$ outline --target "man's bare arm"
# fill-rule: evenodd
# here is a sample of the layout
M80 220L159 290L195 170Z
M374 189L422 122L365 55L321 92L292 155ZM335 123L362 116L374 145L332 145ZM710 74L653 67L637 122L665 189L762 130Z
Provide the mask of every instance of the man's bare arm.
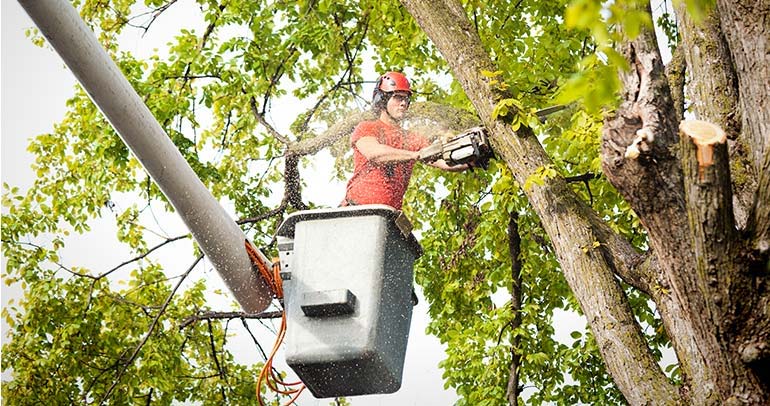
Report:
M355 145L359 152L365 156L368 160L379 163L392 163L418 160L419 152L400 149L392 147L379 143L375 137L369 136L365 136L356 141Z
M419 151L412 151L395 148L379 143L375 137L366 136L360 138L355 144L357 148L368 160L379 163L390 163L412 161L419 159ZM446 171L455 172L463 171L469 169L469 165L465 164L450 166L442 159L431 162L425 162L429 165Z

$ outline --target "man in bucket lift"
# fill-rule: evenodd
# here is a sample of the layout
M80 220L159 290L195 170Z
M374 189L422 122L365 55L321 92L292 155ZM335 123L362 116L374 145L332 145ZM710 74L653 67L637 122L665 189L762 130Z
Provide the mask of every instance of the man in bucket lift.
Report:
M431 144L426 138L413 132L409 132L400 126L410 105L412 92L407 77L400 72L388 72L380 77L376 83L373 94L372 105L377 120L361 122L352 133L351 142L354 153L354 173L347 185L346 196L341 206L368 204L385 204L401 211L403 197L410 180L415 162L420 158L419 151ZM441 158L427 164L448 171L460 171L470 168L468 164L449 166Z

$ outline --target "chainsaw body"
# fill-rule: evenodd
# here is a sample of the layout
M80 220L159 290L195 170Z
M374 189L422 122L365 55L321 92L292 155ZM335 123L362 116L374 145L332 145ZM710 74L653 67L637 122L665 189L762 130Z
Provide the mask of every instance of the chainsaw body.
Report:
M486 131L483 127L474 127L463 132L449 139L437 142L420 150L420 160L427 162L432 162L442 158L449 166L454 166L464 164L486 168L490 159L494 156L494 154L487 138Z

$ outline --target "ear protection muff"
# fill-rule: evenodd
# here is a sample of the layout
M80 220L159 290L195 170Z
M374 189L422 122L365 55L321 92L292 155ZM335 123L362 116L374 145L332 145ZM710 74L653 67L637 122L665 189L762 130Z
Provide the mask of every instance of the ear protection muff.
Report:
M373 92L372 101L372 108L376 114L377 113L386 107L390 94L390 92L383 92L381 89L382 82L385 75L379 77L375 84Z

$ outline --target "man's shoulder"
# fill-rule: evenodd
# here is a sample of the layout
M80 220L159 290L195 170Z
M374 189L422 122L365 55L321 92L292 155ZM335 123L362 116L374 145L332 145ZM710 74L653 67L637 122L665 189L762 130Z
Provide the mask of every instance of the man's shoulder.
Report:
M367 131L376 130L382 128L384 124L381 120L367 120L359 122L354 131L358 132L359 131Z
M361 138L370 136L377 137L379 141L379 139L382 132L381 128L382 128L379 124L380 120L366 120L368 121L363 121L358 124L351 135L351 143L354 144Z

